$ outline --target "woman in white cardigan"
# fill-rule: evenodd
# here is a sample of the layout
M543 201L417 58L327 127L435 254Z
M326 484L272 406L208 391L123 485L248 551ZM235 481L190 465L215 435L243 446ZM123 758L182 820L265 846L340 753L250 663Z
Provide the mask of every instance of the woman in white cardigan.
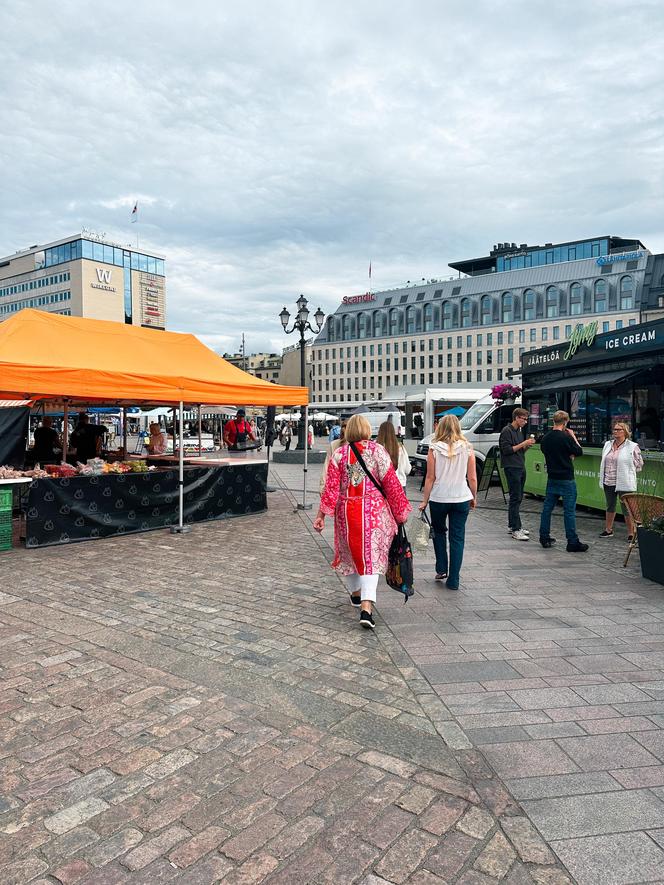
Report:
M608 538L613 537L613 529L617 499L626 494L637 490L637 472L643 468L643 460L638 445L630 439L631 433L628 425L618 421L614 426L612 439L607 441L603 446L599 475L599 485L604 490L606 502L605 529L599 537ZM635 530L634 523L625 506L623 511L628 533L628 540L632 540Z

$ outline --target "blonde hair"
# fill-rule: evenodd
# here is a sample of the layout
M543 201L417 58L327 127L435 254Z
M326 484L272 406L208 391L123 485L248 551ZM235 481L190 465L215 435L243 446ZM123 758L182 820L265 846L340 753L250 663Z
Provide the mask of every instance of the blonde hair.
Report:
M625 433L626 439L631 439L631 431L629 425L624 422L616 422L613 426L613 430L617 429L621 430Z
M347 423L344 437L344 441L348 443L371 439L372 433L372 428L368 419L358 414L350 417Z
M568 423L570 419L569 415L566 411L562 410L558 410L552 415L553 424L557 426Z
M455 456L454 447L455 442L463 442L470 449L470 445L461 430L460 423L456 415L445 415L439 421L434 436L433 442L442 442L448 444L450 457Z

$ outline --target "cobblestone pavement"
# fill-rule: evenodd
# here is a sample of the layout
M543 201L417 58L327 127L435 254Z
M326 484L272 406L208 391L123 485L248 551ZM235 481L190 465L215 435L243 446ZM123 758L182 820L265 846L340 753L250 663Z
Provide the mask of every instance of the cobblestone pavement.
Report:
M0 556L0 883L111 885L118 883L347 883L495 883L555 885L569 881L552 854L477 751L447 747L436 730L443 704L386 629L380 637L359 632L356 615L325 559L330 552L281 491L270 495L270 513L198 526L186 537L155 533L60 548L10 552Z
M517 543L506 534L506 510L497 487L469 520L460 592L448 591L433 580L434 555L416 555L416 594L406 607L387 588L380 598L380 626L408 657L413 670L401 669L408 679L426 680L441 701L440 705L425 704L430 718L452 748L475 748L497 773L532 824L581 885L664 881L664 588L641 578L637 550L626 569L621 566L627 545L624 524L618 523L614 540L599 540L604 519L585 511L578 514L579 534L592 545L587 555L566 553L561 518L553 519L559 547L544 551L537 542L541 501L524 500L524 523L534 541ZM282 483L301 490L301 469L279 470ZM418 477L409 479L408 495L413 502L421 500ZM313 469L313 485L318 489L318 476Z

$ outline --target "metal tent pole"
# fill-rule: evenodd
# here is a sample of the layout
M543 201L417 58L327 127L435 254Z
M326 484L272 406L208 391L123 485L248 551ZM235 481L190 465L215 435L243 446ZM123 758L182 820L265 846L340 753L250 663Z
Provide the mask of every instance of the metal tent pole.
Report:
M122 428L123 450L123 459L126 460L127 458L127 412L126 407L122 407Z
M178 526L171 526L171 533L186 533L191 531L191 526L183 524L184 498L184 447L183 424L183 402L180 400L179 407L179 488L179 505ZM174 438L175 436L175 424L174 426Z
M202 429L201 410L201 406L199 403L198 408L198 446L199 458L202 457Z
M69 437L68 430L68 401L65 399L64 406L63 429L62 438L63 442L62 461L66 463L68 452Z
M297 505L297 510L311 510L313 505L307 502L307 484L308 462L308 405L305 405L303 410L304 422L300 424L300 427L304 429L304 455L303 478L303 501Z

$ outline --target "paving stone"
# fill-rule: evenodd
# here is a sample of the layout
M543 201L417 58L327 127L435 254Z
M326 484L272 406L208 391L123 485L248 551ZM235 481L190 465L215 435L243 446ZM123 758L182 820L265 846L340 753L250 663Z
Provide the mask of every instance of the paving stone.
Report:
M566 774L577 770L577 766L560 748L553 740L540 740L538 741L522 741L503 743L485 747L484 752L498 774L503 778Z
M468 806L466 802L460 799L453 797L447 797L436 802L420 817L420 825L425 829L439 836L448 831L462 815Z
M415 828L401 838L397 844L391 848L377 864L375 870L379 875L398 885L406 881L408 877L422 862L428 853L437 843L437 839L431 834Z
M224 843L221 849L225 855L236 861L243 861L272 838L287 825L287 820L280 815L276 814L266 814L249 826L236 836Z
M527 863L543 864L554 864L555 859L531 823L524 817L505 817L501 822L502 828L516 849L521 860Z
M81 859L75 859L53 870L51 875L63 885L71 885L81 880L91 869L90 865L85 861Z
M436 795L435 791L423 786L417 785L401 795L396 802L397 805L414 814L419 814L425 810L431 803Z
M612 734L560 739L558 744L574 761L582 770L603 770L652 765L657 765L658 759L647 751L632 737L626 734Z
M106 802L98 798L82 800L58 812L44 820L44 826L51 832L57 834L65 833L99 814L109 807Z
M472 806L457 823L456 826L458 830L478 840L484 839L496 824L495 818L486 811Z
M507 663L499 661L492 662L477 662L422 665L420 668L425 677L433 684L472 682L484 682L488 680L503 680L518 679L520 674Z
M615 833L659 827L664 819L664 803L644 789L622 792L525 801L522 806L544 838L550 841L577 837Z
M553 848L580 885L624 885L637 882L664 882L664 852L643 833L618 833L614 834L553 842Z
M168 852L177 844L188 838L191 834L184 827L175 825L149 840L145 840L124 857L121 862L131 871L141 870Z
M523 778L509 778L506 783L513 795L519 800L589 794L615 791L618 781L606 772L589 773L583 772L562 775L544 776L538 776Z
M229 835L229 831L221 827L211 826L199 833L187 842L183 843L170 854L169 860L177 866L182 868L189 867L201 858L218 847Z
M494 878L503 878L506 874L516 858L516 854L503 834L498 831L492 838L488 845L483 849L474 864L475 868Z
M479 841L456 831L447 835L439 842L437 847L426 860L424 865L427 870L440 877L445 881L453 881L455 877L476 850Z
M139 830L129 827L100 843L86 853L86 858L94 867L101 867L121 856L136 846L143 839L143 835Z

